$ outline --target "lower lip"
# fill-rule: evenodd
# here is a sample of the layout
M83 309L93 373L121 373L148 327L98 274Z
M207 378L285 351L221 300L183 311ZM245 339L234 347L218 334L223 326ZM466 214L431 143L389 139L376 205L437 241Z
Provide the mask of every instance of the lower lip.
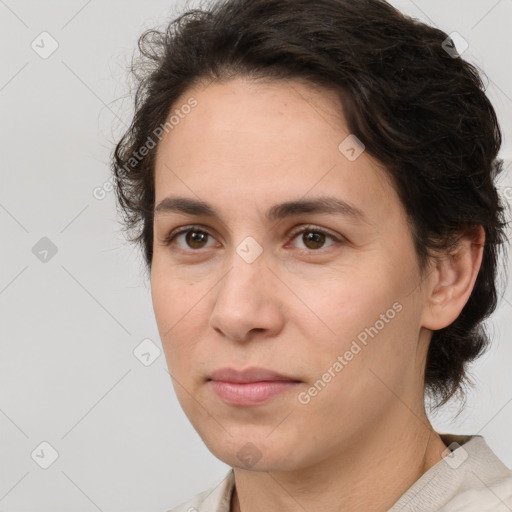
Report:
M282 393L296 386L299 382L289 381L266 381L246 383L239 383L220 381L216 381L210 380L209 382L216 394L225 402L232 405L236 405L247 406L261 404Z

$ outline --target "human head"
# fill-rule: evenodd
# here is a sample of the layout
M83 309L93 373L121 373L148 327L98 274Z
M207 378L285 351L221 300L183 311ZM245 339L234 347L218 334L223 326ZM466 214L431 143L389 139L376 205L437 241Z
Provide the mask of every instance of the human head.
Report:
M194 87L235 77L245 77L275 80L297 80L337 93L348 131L364 143L366 153L383 166L406 212L420 267L425 270L431 257L453 247L461 234L474 226L482 226L485 232L483 259L472 293L457 319L451 324L432 333L425 372L426 390L444 404L466 382L466 365L483 352L489 341L482 322L495 308L498 247L503 240L503 210L495 186L495 179L503 165L497 157L501 142L501 135L494 110L484 91L477 69L459 57L454 58L441 46L448 34L405 16L384 1L365 0L355 3L344 0L321 0L313 4L306 0L236 0L216 3L203 10L194 10L184 14L162 31L150 30L142 35L139 46L144 60L152 69L142 76L136 96L136 111L131 126L116 147L113 162L117 194L128 232L143 249L147 270L151 271L154 234L153 230L155 198L154 171L158 145L142 156L133 157L165 124L178 105L177 100Z

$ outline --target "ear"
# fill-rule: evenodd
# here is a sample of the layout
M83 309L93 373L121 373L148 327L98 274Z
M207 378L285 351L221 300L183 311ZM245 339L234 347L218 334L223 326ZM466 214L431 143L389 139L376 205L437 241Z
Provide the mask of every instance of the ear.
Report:
M428 294L422 320L423 327L432 330L438 330L446 327L456 320L469 298L473 289L482 262L485 239L485 232L482 226L478 226L465 233L455 248L440 256L436 261L429 277Z

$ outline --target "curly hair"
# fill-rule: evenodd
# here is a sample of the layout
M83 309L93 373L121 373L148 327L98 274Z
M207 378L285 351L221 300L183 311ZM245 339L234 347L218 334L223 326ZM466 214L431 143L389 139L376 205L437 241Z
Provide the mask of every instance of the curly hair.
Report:
M153 249L154 169L157 144L151 135L159 135L178 99L192 87L213 80L228 80L236 75L254 79L298 80L338 92L349 131L364 142L366 151L383 164L407 213L421 270L435 253L452 247L463 232L480 225L486 230L483 260L472 293L457 319L450 325L433 333L428 352L424 377L425 393L437 400L436 408L448 401L457 392L464 398L464 386L471 383L466 366L485 351L490 341L483 321L496 309L499 250L505 240L505 210L494 184L504 162L497 157L502 141L500 127L477 68L444 48L454 43L446 33L401 13L383 0L223 0L203 8L190 9L171 21L164 30L148 29L138 38L139 58L131 61L131 70L136 78L135 111L131 124L115 148L111 158L115 192L127 237L143 249L146 271L150 274Z

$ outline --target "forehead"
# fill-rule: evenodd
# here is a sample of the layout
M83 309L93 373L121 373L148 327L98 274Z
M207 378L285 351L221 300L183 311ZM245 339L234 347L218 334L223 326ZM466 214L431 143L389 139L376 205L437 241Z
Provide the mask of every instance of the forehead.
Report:
M352 199L356 198L360 209L386 203L396 198L384 171L377 162L363 151L357 159L350 161L340 149L340 144L351 135L343 119L341 103L334 92L296 82L287 81L256 83L243 79L235 79L227 82L213 82L205 88L198 87L188 91L173 105L171 114L178 114L181 106L195 102L194 108L183 109L177 123L165 134L158 146L155 173L156 205L170 192L232 203L235 195L240 205L256 202L271 203L305 196L338 193L341 199L348 196Z
M338 138L340 130L346 130L341 112L341 105L332 91L314 89L302 83L289 81L255 82L240 77L229 81L211 83L204 88L197 87L186 92L175 102L171 110L171 114L181 109L192 97L197 104L185 115L180 116L180 120L171 130L164 134L161 147L185 144L190 147L195 146L199 152L201 141L224 148L225 158L239 156L243 151L246 155L254 154L264 158L265 154L259 154L259 150L263 147L267 148L268 155L274 157L278 154L296 154L300 148L293 145L275 145L279 142L303 142L311 146L321 138L325 139L326 147L332 137ZM241 142L244 146L238 146L236 142ZM231 147L232 152L226 152Z

